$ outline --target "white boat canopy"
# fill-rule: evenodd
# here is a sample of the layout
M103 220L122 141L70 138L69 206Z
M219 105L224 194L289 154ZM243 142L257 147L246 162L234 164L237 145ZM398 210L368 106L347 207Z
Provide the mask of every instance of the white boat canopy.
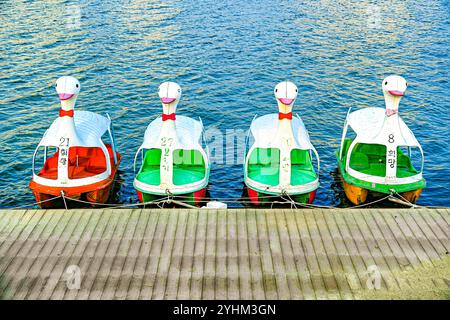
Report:
M348 111L343 132L339 157L342 159L344 142L349 126L352 128L356 135L349 148L346 160L346 171L352 176L359 179L375 183L386 184L405 184L415 182L422 179L422 175L424 160L423 151L421 146L412 132L397 113L390 116L386 116L386 109L375 107L369 107L352 112ZM383 145L386 146L386 177L382 177L370 175L355 170L350 167L350 156L354 148L358 143ZM397 146L411 147L416 147L420 150L422 158L421 172L416 175L408 177L400 178L396 177L397 161Z
M104 116L88 111L74 111L74 115L73 119L75 124L76 132L72 133L66 134L67 129L63 123L64 119L60 117L55 119L42 138L39 146L52 146L59 147L61 143L61 132L64 131L64 136L70 139L69 142L70 146L91 147L103 147L102 137L109 128L111 124L111 120Z

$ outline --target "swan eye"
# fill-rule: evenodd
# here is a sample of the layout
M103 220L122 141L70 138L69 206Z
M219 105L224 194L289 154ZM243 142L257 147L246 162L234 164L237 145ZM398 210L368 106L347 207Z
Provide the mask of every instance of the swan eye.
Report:
M79 88L79 84L76 84L76 88Z
M56 82L55 87L57 87L57 83Z
M275 92L278 92L278 89L275 89Z
M298 89L296 89L296 94L298 91Z
M386 81L385 84L386 85L389 83Z
M406 83L406 88L408 85L408 83Z

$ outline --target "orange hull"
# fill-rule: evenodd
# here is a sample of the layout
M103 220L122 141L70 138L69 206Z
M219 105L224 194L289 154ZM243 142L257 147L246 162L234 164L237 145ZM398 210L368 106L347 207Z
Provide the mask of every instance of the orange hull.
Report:
M354 185L349 184L342 179L344 189L346 196L353 204L358 205L359 205L365 202L367 198L368 192L368 190Z
M423 189L416 189L418 190L414 190L402 193L400 195L408 201L412 203L416 203Z
M33 193L37 202L41 208L50 208L54 207L56 203L60 199L56 199L50 202L50 199L60 196L63 190L65 196L74 199L78 199L85 198L85 200L95 204L96 203L106 203L109 198L121 159L120 153L116 153L117 157L117 164L114 164L113 155L110 146L107 144L108 151L110 151L111 175L106 179L96 183L75 187L52 187L39 184L34 181L30 181L29 186ZM57 158L57 154L52 158L48 159L44 169L38 174L42 176L53 175L55 170L51 164L55 163L53 158ZM77 166L78 173L80 171L79 166ZM68 169L74 171L70 166ZM93 160L96 161L95 157Z
M354 185L348 183L343 179L341 174L341 178L346 196L353 204L358 205L362 204L366 201L368 194L369 190L364 188L358 187ZM423 189L418 189L410 191L401 193L400 194L402 197L411 203L416 203Z

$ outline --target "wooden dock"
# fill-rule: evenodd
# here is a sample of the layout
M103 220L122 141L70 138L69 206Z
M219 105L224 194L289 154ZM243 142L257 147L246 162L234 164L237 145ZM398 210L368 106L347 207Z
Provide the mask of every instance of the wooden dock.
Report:
M0 298L5 299L349 299L382 298L431 298L450 299L450 209L335 209L271 210L239 209L220 210L192 209L84 209L80 210L0 210Z

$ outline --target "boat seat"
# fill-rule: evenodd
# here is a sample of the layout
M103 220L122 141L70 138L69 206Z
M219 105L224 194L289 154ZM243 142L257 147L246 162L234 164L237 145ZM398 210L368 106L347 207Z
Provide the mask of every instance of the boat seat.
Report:
M106 171L106 160L102 148L72 147L69 149L68 168L68 175L69 179L79 179L97 175ZM47 159L42 169L37 175L47 179L57 179L58 171L58 165L59 149L54 155ZM107 144L108 153L110 158L109 161L113 162L113 155L111 145Z
M279 175L280 157L280 153L279 149L273 148L256 148L250 155L248 162L248 177L254 180L267 185L275 186L279 184Z
M350 159L350 167L355 170L360 171L371 168L370 167L369 162L369 159L367 155L361 152L353 152Z

